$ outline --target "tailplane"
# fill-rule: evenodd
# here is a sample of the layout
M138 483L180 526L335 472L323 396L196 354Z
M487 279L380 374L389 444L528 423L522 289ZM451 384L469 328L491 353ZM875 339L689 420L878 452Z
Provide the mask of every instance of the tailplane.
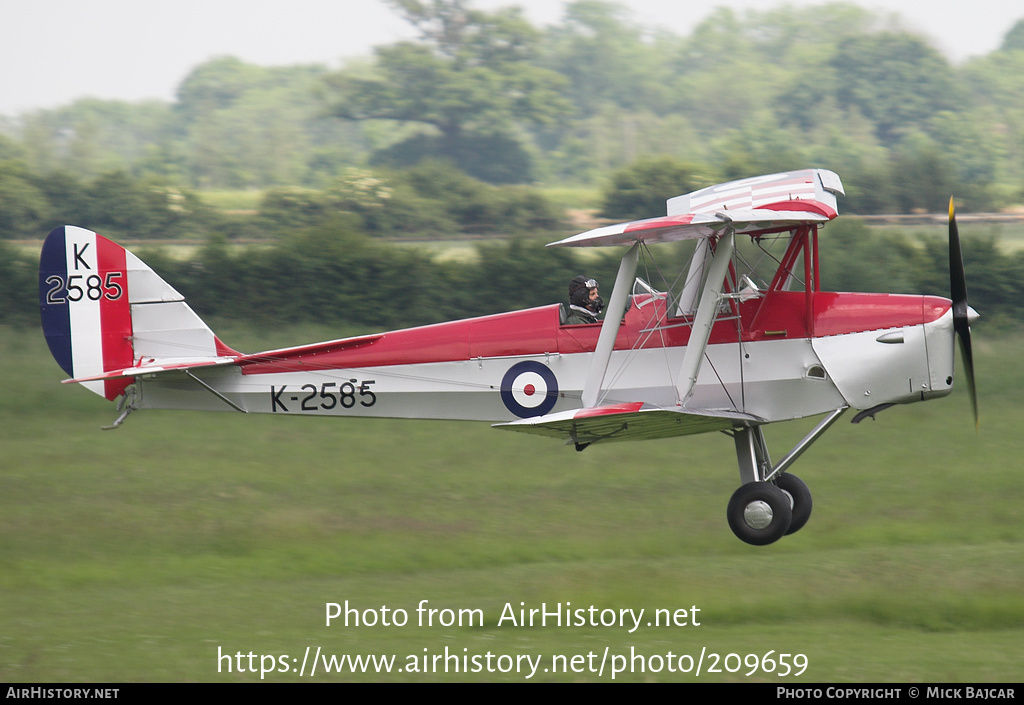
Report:
M92 391L112 400L121 394L133 380L129 376L108 374L136 367L200 364L238 354L223 344L185 302L184 297L132 253L94 232L74 226L62 226L49 233L42 248L39 273L40 301L43 328L51 353L64 371L77 380Z

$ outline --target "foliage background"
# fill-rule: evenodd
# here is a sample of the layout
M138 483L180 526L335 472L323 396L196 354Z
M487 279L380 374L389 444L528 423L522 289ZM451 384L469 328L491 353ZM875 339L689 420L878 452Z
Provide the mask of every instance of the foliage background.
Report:
M465 0L424 3L394 0L394 9L419 30L419 39L380 47L373 57L353 61L338 72L318 66L260 67L227 56L209 60L182 78L175 103L130 103L85 99L58 109L36 111L0 120L0 192L21 190L23 225L46 188L35 180L51 181L57 173L87 183L114 172L179 190L264 189L283 185L325 190L351 168L402 169L426 157L447 159L472 176L495 183L602 184L609 174L642 158L667 157L694 165L713 181L811 166L827 167L843 175L850 192L846 211L880 213L939 209L954 185L965 206L977 212L1021 204L1024 169L1024 53L1021 25L1012 28L999 49L957 65L890 16L843 3L742 14L720 8L686 37L635 24L620 5L592 0L569 3L562 22L542 29L532 26L515 7L484 13Z

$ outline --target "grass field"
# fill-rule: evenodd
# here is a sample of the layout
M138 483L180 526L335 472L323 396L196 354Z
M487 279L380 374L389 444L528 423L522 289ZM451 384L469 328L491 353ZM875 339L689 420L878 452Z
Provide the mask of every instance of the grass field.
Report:
M582 454L548 439L495 432L486 424L287 418L226 413L139 412L114 432L99 431L116 416L112 406L81 388L58 385L62 375L37 332L0 329L3 447L0 486L0 682L224 681L271 681L435 681L448 680L611 681L611 666L634 666L614 679L639 681L886 682L1015 682L1024 674L1024 520L1021 508L1024 371L1019 363L1021 338L986 340L983 328L975 333L982 424L976 435L962 389L943 400L894 409L858 426L840 422L793 467L815 494L814 513L806 529L770 547L754 548L735 540L725 521L725 504L739 481L731 439L722 435L591 448ZM504 609L540 608L588 608L645 611L640 626L498 626ZM395 655L393 674L299 672L307 647L326 655ZM222 330L225 341L244 350L308 341L316 330L263 332ZM408 613L406 626L325 625L326 604L347 602L364 618ZM474 609L484 623L419 626L417 607L424 599L438 621ZM812 420L767 429L777 456L807 431ZM686 610L686 626L648 626L656 609ZM781 677L781 653L807 657L802 675ZM459 661L460 672L433 672L445 650ZM515 658L542 658L533 677L515 670Z

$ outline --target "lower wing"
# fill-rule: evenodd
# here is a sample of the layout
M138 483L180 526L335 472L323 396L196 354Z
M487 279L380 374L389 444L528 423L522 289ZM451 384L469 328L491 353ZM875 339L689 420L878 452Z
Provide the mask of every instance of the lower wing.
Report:
M638 402L630 402L561 412L493 425L494 428L559 438L575 443L578 447L606 441L645 440L728 430L738 426L749 426L764 423L764 419L748 414L725 410L665 408Z

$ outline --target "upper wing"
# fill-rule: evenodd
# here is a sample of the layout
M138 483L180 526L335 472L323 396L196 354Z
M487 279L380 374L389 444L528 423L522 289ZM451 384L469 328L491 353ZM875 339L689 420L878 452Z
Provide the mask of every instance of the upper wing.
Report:
M837 216L837 193L844 193L841 181L835 173L820 168L768 175L720 184L670 199L667 203L667 215L659 217L602 227L552 243L548 246L601 246L631 244L638 241L653 243L716 236L727 230L750 234L787 230L799 226L825 222Z
M728 229L738 233L764 233L791 229L800 225L827 222L829 218L819 213L807 211L781 211L761 209L738 211L721 211L715 214L699 214L691 213L673 216L665 216L601 227L552 243L547 246L593 247L598 246L626 245L636 242L656 243L709 237L717 235Z
M494 425L495 428L560 438L582 445L604 441L646 440L726 430L739 426L748 426L763 423L764 419L735 411L702 409L662 408L639 402L626 403L572 410Z

